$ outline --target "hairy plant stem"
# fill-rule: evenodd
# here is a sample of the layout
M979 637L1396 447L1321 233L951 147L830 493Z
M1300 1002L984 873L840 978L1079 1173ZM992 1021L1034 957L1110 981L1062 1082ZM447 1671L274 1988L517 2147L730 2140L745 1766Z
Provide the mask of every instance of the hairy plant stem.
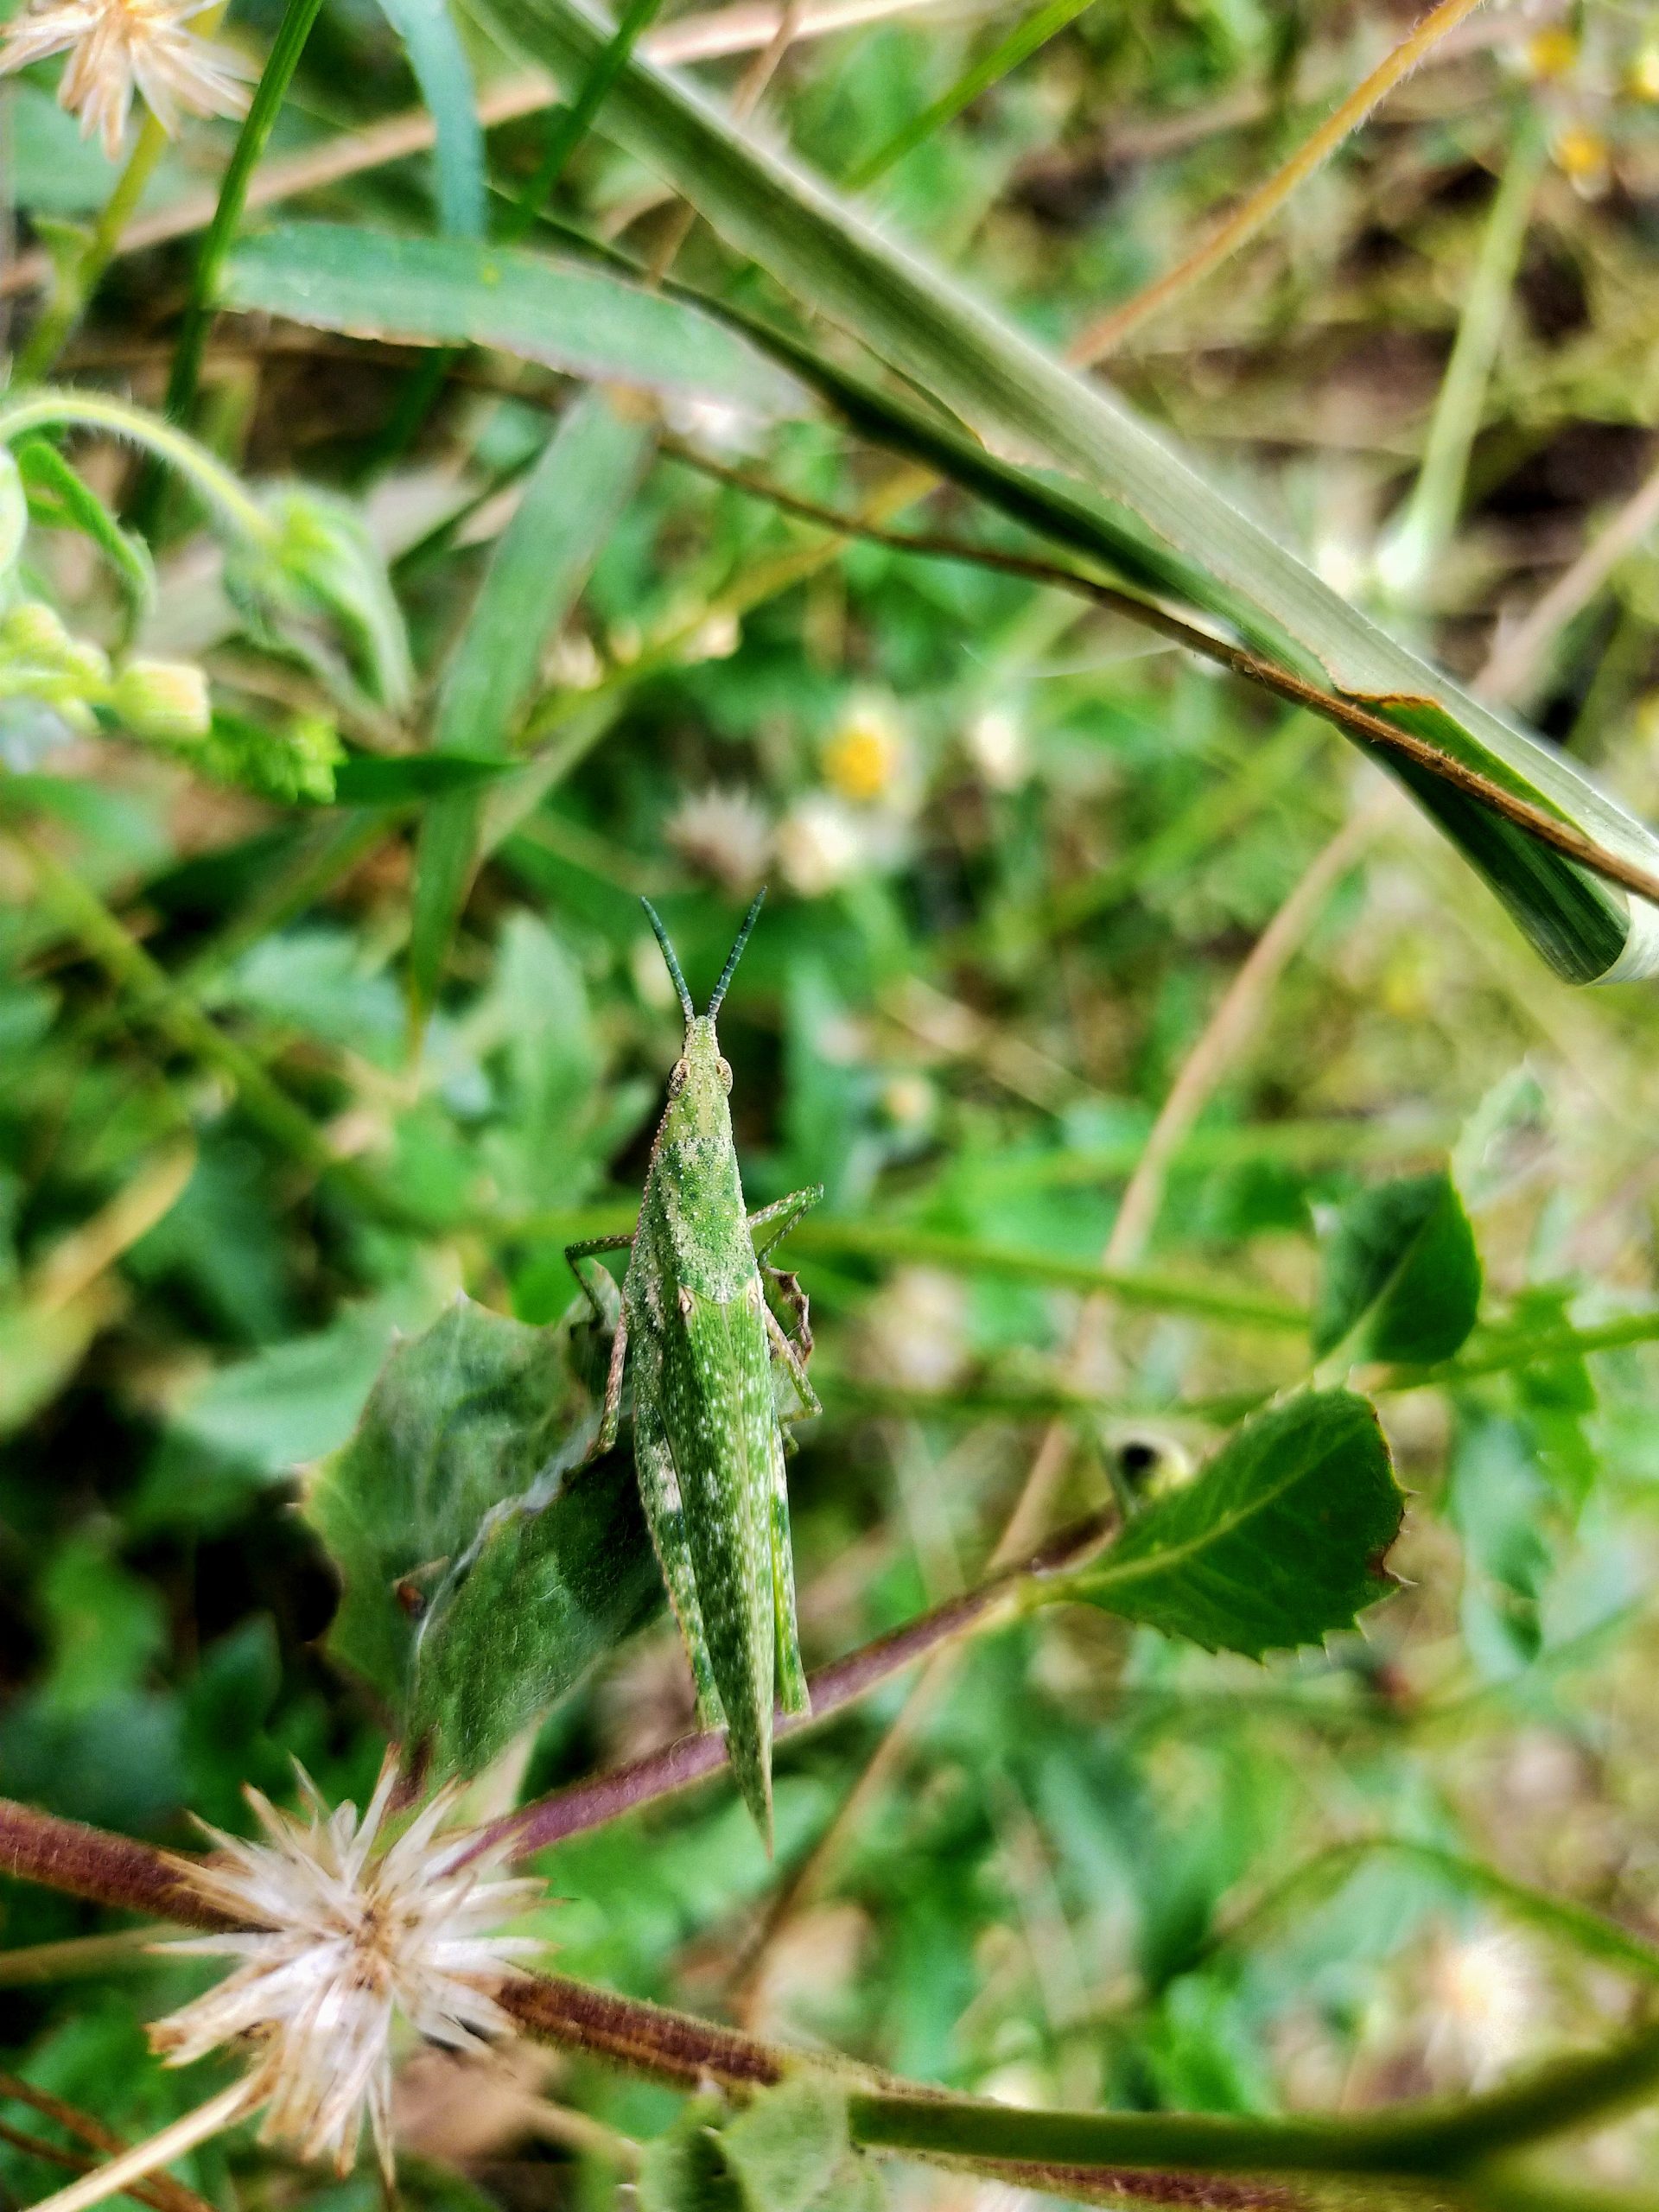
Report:
M153 115L146 116L137 141L92 230L70 268L60 274L57 286L17 355L14 374L17 385L32 385L48 373L75 330L105 269L115 256L167 142L167 134ZM225 11L221 4L200 26L206 35Z
M1479 2163L1601 2119L1643 2098L1659 2077L1659 2021L1650 2019L1609 2049L1546 2064L1486 2094L1355 2119L1260 2119L1205 2114L1033 2112L975 2101L855 2092L850 2117L854 2139L873 2146L1025 2159L1082 2166L1143 2165L1201 2172L1333 2173L1428 2179L1465 2177Z
M912 2084L890 2081L850 2062L790 2050L753 2035L555 1975L506 1976L494 1993L524 2032L689 2088L709 2081L741 2094L770 2085L799 2068L829 2069L849 2080L852 2134L865 2146L944 2158L1057 2194L1123 2193L1118 2176L1142 2169L1183 2174L1329 2174L1415 2181L1465 2181L1489 2160L1614 2113L1643 2095L1659 2077L1659 2023L1649 2018L1606 2050L1549 2064L1498 2090L1458 2103L1430 2104L1361 2120L1267 2120L1160 2113L1037 2112L949 2096ZM94 1901L127 1906L199 1928L220 1929L237 1924L203 1894L189 1859L0 1800L0 1870ZM228 2125L240 2109L241 2085L91 2178L114 2187L184 2146L184 2134ZM77 2188L54 2201L67 2212L97 2199ZM1262 2203L1259 2193L1230 2201Z
M235 474L207 448L171 423L111 396L76 389L48 387L34 390L0 409L0 443L10 444L32 430L73 424L105 431L143 448L157 461L166 463L187 479L206 504L240 536L256 543L275 537L275 527Z

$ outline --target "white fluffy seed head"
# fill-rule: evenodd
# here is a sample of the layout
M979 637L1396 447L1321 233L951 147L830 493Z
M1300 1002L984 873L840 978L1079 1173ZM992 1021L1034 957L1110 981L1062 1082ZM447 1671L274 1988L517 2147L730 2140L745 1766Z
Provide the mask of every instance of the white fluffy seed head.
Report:
M11 18L0 45L0 74L67 49L69 54L58 92L60 105L81 117L83 136L99 135L106 156L113 162L121 151L136 89L169 137L177 135L183 112L234 117L246 112L250 97L243 79L253 73L235 52L193 35L188 25L212 0L42 0Z
M349 1802L330 1812L303 1773L306 1818L280 1813L255 1790L246 1792L267 1840L248 1843L211 1830L219 1854L192 1874L205 1898L249 1929L167 1944L165 1950L234 1959L238 1967L207 1993L150 2026L150 2043L173 2064L188 2064L228 2042L245 2040L252 2047L251 2097L266 2107L261 2139L286 2143L304 2158L331 2157L342 2175L352 2167L366 2113L383 2171L392 2177L390 2110L394 2025L400 2018L427 2041L463 2050L496 2041L512 2025L491 1993L515 1958L542 1948L537 1940L486 1933L543 1895L537 1881L481 1879L486 1859L467 1858L472 1834L439 1835L457 1793L440 1792L399 1834L383 1840L396 1777L389 1764L362 1820Z

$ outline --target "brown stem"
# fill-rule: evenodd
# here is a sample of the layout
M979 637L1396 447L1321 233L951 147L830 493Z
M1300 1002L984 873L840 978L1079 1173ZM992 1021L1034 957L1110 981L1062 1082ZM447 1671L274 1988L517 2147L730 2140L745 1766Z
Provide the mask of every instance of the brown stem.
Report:
M980 1627L1010 1601L1027 1582L1071 1567L1099 1544L1115 1522L1115 1513L1091 1516L1061 1531L1022 1566L1008 1570L817 1671L809 1679L811 1710L804 1714L778 1713L774 1726L778 1738L791 1737L839 1712L938 1647ZM520 1859L690 1786L726 1764L724 1732L706 1732L680 1738L664 1749L549 1795L481 1828L471 1858L506 1847Z
M1432 743L1348 697L1325 690L1269 658L1218 637L1158 606L1052 561L985 547L946 535L891 531L816 505L747 472L734 469L676 440L664 439L661 448L711 475L822 527L916 555L964 562L1077 593L1211 661L1292 704L1306 709L1354 736L1411 762L1598 875L1659 904L1659 875L1595 842L1549 810L1520 797Z
M0 1800L0 1873L34 1881L88 1901L128 1909L162 1919L211 1929L232 1928L237 1923L206 1901L195 1882L189 1859L129 1839L38 1811L11 1801Z
M1090 323L1068 348L1068 359L1083 366L1094 364L1116 347L1122 339L1172 299L1203 278L1262 228L1307 177L1321 166L1402 78L1416 67L1436 43L1468 16L1480 0L1440 0L1408 37L1383 60L1280 168L1217 226L1196 249L1154 283Z
M709 2080L745 2092L781 2082L790 2069L791 2055L745 2033L640 2000L621 1997L563 1977L537 1974L509 1977L492 1993L523 2031L566 2048L578 2048L638 2071L690 2087Z

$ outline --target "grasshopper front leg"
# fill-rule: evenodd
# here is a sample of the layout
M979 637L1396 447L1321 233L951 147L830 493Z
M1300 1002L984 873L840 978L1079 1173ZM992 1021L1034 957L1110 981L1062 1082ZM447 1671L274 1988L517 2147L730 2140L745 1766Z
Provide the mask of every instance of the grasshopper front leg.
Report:
M795 1192L751 1215L747 1224L752 1237L758 1228L768 1230L754 1244L756 1258L768 1287L794 1319L796 1344L804 1361L814 1350L808 1299L795 1274L771 1264L765 1256L823 1196L822 1184Z
M772 1350L782 1361L796 1389L799 1403L796 1411L786 1417L790 1421L812 1417L823 1413L822 1404L810 1381L801 1350L790 1338L769 1306L763 1307L765 1323ZM811 1348L809 1336L807 1349Z
M632 1246L632 1233L587 1240L565 1247L565 1257L601 1327L610 1325L613 1330L600 1428L587 1456L590 1461L612 1449L617 1441L629 1335L625 1306L608 1273L601 1268L594 1271L603 1289L598 1289L583 1268L597 1252Z

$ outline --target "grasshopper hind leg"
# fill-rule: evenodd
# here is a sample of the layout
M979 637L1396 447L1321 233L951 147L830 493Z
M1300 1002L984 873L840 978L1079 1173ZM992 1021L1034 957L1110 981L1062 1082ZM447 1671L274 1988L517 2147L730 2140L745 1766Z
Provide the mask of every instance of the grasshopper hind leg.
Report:
M807 1680L799 1649L792 1555L787 1498L784 1485L781 1448L779 1454L772 1494L769 1503L774 1611L776 1622L777 1685L779 1705L786 1713L804 1714L811 1710Z
M645 1515L671 1605L693 1672L699 1726L708 1731L725 1726L726 1715L713 1673L678 1483L667 1440L658 1423L636 1414L634 1443L638 1478Z

